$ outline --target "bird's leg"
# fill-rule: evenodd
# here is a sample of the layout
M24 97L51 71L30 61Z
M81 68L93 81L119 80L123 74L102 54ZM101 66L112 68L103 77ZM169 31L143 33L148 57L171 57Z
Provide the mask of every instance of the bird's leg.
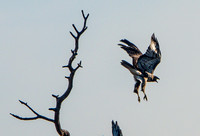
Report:
M139 90L139 87L141 82L138 80L137 80L135 85L134 92L135 93L137 94L138 98L138 102L140 102L140 98L138 90Z
M140 98L139 94L137 94L138 96L138 102L140 102Z
M144 94L144 95L143 99L147 101L148 101L147 96L145 92L146 82L147 82L147 78L144 78L143 82L142 83L141 90Z
M140 102L140 97L138 91L137 89L137 92L134 88L134 93L136 93L138 97L138 102Z

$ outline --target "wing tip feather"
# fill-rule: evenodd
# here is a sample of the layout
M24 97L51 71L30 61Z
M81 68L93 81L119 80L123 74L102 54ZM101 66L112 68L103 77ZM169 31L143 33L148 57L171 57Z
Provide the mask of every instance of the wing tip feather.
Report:
M157 43L158 43L158 41L155 35L155 33L153 33L151 37L151 40Z

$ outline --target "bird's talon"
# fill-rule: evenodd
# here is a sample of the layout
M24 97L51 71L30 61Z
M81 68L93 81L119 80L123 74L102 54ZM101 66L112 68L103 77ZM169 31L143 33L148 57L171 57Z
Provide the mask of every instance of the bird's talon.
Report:
M149 101L148 100L146 94L143 98L143 100Z
M138 102L140 102L140 97L138 97Z

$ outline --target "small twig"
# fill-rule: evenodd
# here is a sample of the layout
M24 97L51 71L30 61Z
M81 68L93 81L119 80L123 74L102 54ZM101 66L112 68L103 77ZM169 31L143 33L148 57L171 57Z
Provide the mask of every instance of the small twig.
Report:
M79 68L82 68L81 61L77 64L77 68L76 66L75 71Z
M62 68L66 68L70 66L66 65L64 66L62 66Z
M66 77L69 81L70 77L69 76L65 76L65 79Z
M70 30L70 33L75 40L76 38L76 37Z
M16 118L22 120L34 120L38 119L37 115L36 117L21 117L17 115L11 113L9 114Z
M52 94L52 98L53 97L57 99L59 96L60 95L56 95Z
M79 32L75 26L76 25L72 24L73 27L77 34L78 32L79 34Z
M49 108L50 111L54 111L55 113L56 109L57 108Z

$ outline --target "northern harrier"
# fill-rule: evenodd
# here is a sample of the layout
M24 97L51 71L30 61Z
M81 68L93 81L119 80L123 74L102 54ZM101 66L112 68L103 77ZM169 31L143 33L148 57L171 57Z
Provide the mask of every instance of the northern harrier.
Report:
M158 77L153 75L153 73L157 65L160 63L161 59L161 52L160 50L158 41L154 34L152 34L151 38L151 42L145 54L141 54L143 53L137 48L137 46L125 39L119 41L125 44L117 44L121 46L121 48L125 50L133 60L133 65L132 65L124 60L122 60L121 65L122 65L130 71L134 76L135 82L136 80L134 91L134 93L136 93L138 97L138 101L140 102L140 97L138 91L141 83L141 90L144 94L144 98L142 99L148 100L146 94L145 95L145 90L146 82L157 82L157 81L159 78Z

